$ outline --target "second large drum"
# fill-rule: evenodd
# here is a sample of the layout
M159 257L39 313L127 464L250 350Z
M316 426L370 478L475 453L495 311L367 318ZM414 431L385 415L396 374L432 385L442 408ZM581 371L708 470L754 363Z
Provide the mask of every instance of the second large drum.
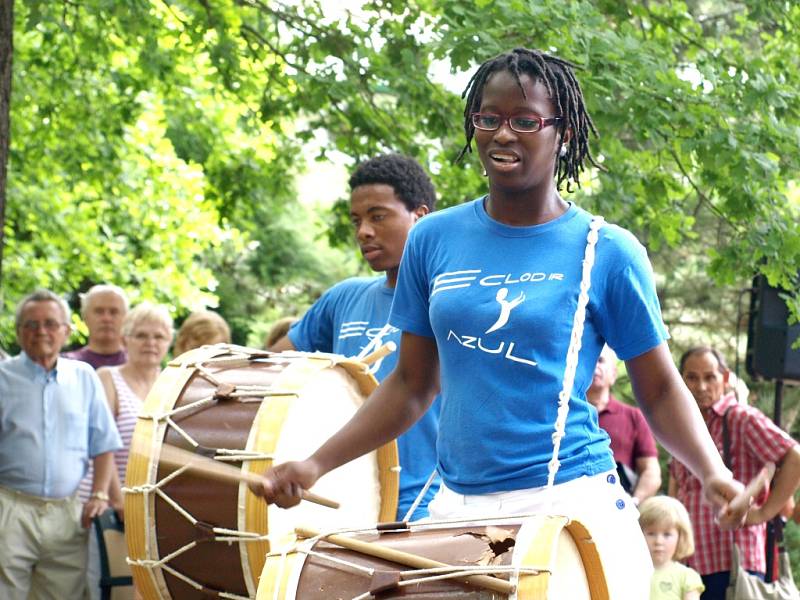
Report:
M159 462L166 444L178 446L239 466L243 472L260 473L272 464L306 457L350 418L377 384L364 364L333 355L293 353L271 354L237 346L217 345L188 352L169 364L149 394L135 431L127 470L125 504L127 545L136 587L145 599L254 598L269 545L292 531L298 522L328 528L394 520L397 506L399 468L395 443L326 475L315 486L313 492L341 502L341 509L335 510L304 502L289 511L267 505L242 483L221 482Z
M489 517L479 520L435 522L425 520L409 524L406 528L351 532L342 531L328 532L299 528L301 538L268 557L258 590L257 600L353 600L407 598L418 600L460 599L465 600L609 600L609 593L600 556L588 529L580 522L556 515L529 515L517 517Z

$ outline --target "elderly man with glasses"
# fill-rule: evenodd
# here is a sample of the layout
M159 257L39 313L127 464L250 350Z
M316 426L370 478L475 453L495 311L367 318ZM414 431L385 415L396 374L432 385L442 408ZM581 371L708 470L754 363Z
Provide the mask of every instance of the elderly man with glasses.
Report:
M21 353L0 363L0 598L11 600L81 598L84 592L86 561L86 530L92 518L108 508L108 489L113 461L113 451L121 447L120 438L106 402L103 388L93 369L85 363L58 356L69 334L69 308L62 298L47 290L38 290L21 301L16 310L16 330ZM78 485L92 460L94 469L92 496L83 506L75 496Z

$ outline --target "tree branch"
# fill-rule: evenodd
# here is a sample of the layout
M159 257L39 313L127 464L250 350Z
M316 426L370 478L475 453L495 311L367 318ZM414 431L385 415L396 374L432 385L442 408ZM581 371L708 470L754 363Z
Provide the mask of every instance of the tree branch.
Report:
M5 216L7 181L7 168L10 145L10 115L12 80L14 15L14 0L0 0L0 285L2 281L2 270L4 243Z
M684 178L688 181L690 185L694 190L700 200L715 214L729 225L733 229L738 231L738 229L734 223L730 221L726 215L716 207L710 199L699 187L694 181L683 164L676 152L671 148L667 146L667 151L675 162Z

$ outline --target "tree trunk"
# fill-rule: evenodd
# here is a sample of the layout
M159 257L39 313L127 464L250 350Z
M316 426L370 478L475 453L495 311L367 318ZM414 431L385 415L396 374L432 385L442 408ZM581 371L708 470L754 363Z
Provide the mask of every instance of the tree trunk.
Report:
M13 10L14 0L0 0L0 293L2 289L2 273L5 219L7 170L10 142L10 110L12 73L14 14Z

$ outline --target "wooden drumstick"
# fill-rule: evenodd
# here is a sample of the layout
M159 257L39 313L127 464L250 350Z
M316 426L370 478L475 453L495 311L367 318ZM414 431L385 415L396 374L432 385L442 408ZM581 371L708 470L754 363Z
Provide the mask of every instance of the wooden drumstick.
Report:
M261 486L261 476L256 473L244 471L234 465L221 462L169 444L162 444L160 456L160 463L177 468L187 466L192 470L200 474L216 480L234 482L243 481L257 486ZM303 490L302 499L320 505L335 509L340 508L340 503L305 490Z
M341 547L406 566L422 569L452 567L453 571L458 571L459 567L440 562L418 555L397 550L377 543L365 541L337 534L323 535L324 540ZM515 586L508 581L490 576L484 575L465 575L457 580L474 586L509 595L514 594ZM294 532L300 537L309 538L319 537L320 533L306 527L297 527Z
M397 350L397 346L394 342L390 341L383 345L375 351L367 355L361 359L361 362L365 364L371 364L393 352Z

